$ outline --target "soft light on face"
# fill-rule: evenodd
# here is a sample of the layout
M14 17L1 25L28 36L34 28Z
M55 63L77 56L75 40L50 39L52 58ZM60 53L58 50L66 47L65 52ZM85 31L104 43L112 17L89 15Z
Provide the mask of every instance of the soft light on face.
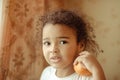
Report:
M43 53L46 60L50 65L56 68L64 68L70 66L74 65L73 64L74 59L78 51L78 47L79 47L77 43L76 36L76 35L75 31L67 26L58 24L46 24L43 29L42 39L43 45Z

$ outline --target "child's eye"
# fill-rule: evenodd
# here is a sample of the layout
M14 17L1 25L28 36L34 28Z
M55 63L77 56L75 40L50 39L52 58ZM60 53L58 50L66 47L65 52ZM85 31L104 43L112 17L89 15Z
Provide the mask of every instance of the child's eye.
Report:
M51 45L51 43L47 41L42 43L44 44L43 45L47 46Z
M60 44L67 44L69 42L65 41L60 41Z

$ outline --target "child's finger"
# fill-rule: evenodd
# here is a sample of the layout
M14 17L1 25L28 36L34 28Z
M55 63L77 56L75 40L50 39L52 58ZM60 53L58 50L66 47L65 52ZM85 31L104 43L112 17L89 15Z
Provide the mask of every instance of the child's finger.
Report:
M74 60L73 65L77 65L78 63L78 57Z
M91 54L87 51L82 51L84 52L79 53L79 55L74 61L73 65L78 65L76 64L80 63L84 65L84 62L87 56Z
M78 63L82 63L82 60L80 56L78 56L74 61L73 65L77 65Z
M78 57L74 60L73 65L77 65L78 63Z
M91 54L87 51L81 51L83 52L79 53L80 56L85 55Z

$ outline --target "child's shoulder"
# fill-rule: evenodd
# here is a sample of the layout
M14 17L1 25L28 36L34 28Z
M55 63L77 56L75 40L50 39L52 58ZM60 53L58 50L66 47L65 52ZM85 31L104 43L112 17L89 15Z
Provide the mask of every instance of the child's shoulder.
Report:
M55 69L51 66L47 66L43 71L43 73L51 73L55 72Z
M43 71L41 75L41 79L39 80L49 80L50 77L55 73L55 69L53 67L49 66L47 67L43 70Z

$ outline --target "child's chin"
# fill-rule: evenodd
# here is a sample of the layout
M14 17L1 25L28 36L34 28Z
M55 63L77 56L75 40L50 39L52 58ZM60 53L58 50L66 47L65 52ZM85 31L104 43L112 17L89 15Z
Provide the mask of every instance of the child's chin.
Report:
M58 68L62 68L58 65L53 65L55 64L51 65L53 67L57 69Z

